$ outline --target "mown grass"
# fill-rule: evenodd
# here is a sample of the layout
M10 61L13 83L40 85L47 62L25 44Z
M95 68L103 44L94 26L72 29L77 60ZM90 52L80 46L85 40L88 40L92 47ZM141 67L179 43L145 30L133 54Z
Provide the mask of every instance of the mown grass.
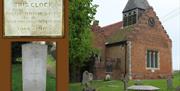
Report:
M11 83L12 87L12 91L23 91L22 88L22 65L20 64L13 64L12 67L12 85ZM56 79L51 75L47 74L46 89L46 91L56 91Z
M51 77L56 77L56 62L54 58L50 55L48 55L47 64L47 69L48 75L53 76Z
M97 91L123 91L123 83L120 81L115 80L111 81L103 81L99 80L98 82L97 80L92 82L92 87L96 88ZM167 83L166 79L154 80L142 80L143 85L148 85L155 86L161 89L158 91L175 91L175 87L180 86L180 73L175 73L174 76L173 80L173 84L174 88L169 90L167 90ZM69 90L72 91L82 91L83 87L81 84L82 83L71 83L69 86ZM129 81L128 85L130 85L128 86L134 85L135 81L131 80L133 81Z
M12 91L22 91L22 68L21 64L13 64L12 67Z

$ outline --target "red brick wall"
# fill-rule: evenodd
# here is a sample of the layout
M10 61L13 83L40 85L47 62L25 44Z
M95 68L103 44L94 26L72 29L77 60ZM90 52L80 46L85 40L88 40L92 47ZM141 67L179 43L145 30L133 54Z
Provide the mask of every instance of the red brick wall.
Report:
M93 46L99 50L100 52L101 60L105 60L105 36L101 33L103 32L99 32L97 30L96 32L92 32L93 34Z
M135 37L132 42L132 60L131 58L132 66L132 77L135 79L154 79L168 77L166 76L172 75L172 60L171 55L172 57L171 50L171 41L169 38L155 13L152 9L148 9L145 14L143 14L139 21L139 23L135 25L134 35ZM160 52L159 58L160 56L160 68L159 70L155 70L155 72L151 72L151 70L147 70L146 67L146 53L147 49L158 50L159 54ZM155 17L156 21L156 25L153 27L148 26L147 22L149 17Z
M104 67L102 68L97 68L96 70L96 74L95 75L97 80L101 80L105 79L106 73L105 72L105 68Z

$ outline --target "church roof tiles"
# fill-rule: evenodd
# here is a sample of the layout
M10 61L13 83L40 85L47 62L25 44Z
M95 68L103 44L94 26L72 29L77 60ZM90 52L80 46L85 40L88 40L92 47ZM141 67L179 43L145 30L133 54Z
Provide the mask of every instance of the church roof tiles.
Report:
M130 10L138 8L140 9L144 9L144 10L150 7L150 6L147 0L129 0L124 9L123 12L124 13Z

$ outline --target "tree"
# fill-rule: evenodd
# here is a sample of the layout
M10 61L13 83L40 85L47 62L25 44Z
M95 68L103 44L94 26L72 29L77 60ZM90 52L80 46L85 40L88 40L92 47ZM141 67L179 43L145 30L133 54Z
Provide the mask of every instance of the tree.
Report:
M94 49L92 46L91 26L91 22L94 20L94 16L96 12L97 5L93 5L92 2L92 0L69 0L69 46L69 55L70 77L70 81L80 81L80 77L81 73L80 74L81 67L83 67L85 62L87 62L89 57L93 54L94 50Z
M20 63L16 61L16 59L22 56L22 50L21 46L24 44L28 43L30 42L12 42L12 44L11 48L12 52L11 56L12 60L11 62L14 64L15 63Z

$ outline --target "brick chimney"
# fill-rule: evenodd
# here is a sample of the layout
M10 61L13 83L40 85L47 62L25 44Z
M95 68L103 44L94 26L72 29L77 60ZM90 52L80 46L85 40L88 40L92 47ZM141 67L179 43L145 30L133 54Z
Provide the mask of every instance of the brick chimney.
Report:
M93 25L98 26L99 26L99 21L97 20L96 19L93 23Z
M94 20L93 23L92 27L92 31L96 31L100 30L99 21L98 20Z

